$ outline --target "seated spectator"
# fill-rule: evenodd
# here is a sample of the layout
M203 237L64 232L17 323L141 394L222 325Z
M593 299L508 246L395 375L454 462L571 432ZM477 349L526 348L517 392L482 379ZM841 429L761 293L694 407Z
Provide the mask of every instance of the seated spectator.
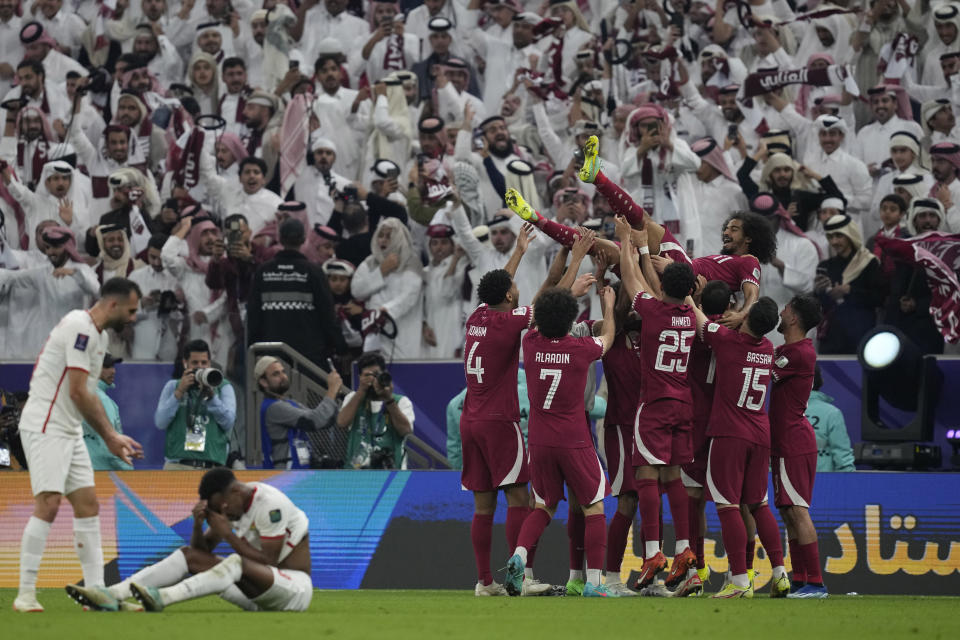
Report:
M327 430L334 426L338 408L337 394L342 387L342 379L334 369L327 375L327 392L322 400L312 410L304 407L288 396L290 381L280 360L271 356L262 356L257 360L254 371L256 380L265 397L260 406L260 429L263 454L263 468L271 469L278 468L294 469L309 468L341 468L344 462L335 457L332 449L316 457L312 456L307 432Z
M84 420L82 424L84 441L91 459L94 471L132 470L133 466L110 452L101 436ZM117 403L107 394L107 390L115 388L116 365L124 361L122 359L114 358L109 352L104 355L103 365L98 382L97 395L102 405L107 418L117 433L122 435L123 431Z
M402 468L405 464L402 443L405 436L413 432L415 416L412 403L406 396L394 393L392 381L386 375L386 364L384 358L376 351L363 354L357 361L359 380L358 389L346 395L336 421L339 427L349 430L345 468L354 469Z
M824 354L854 354L863 335L875 325L877 309L881 306L886 288L878 260L863 244L857 222L847 215L835 215L824 224L827 237L834 256L819 263L814 286L824 308L825 317L820 329L819 353Z
M821 391L823 380L820 368L818 364L815 369L814 382L805 414L814 429L818 448L817 472L832 471L854 471L854 456L842 412L833 403L834 399Z
M156 428L166 432L163 470L182 470L203 469L225 465L229 451L229 440L236 416L236 399L234 389L221 374L219 383L215 386L204 384L197 379L197 371L211 368L210 351L208 344L201 340L193 340L185 346L181 363L183 371L180 378L168 381L161 392L154 418Z

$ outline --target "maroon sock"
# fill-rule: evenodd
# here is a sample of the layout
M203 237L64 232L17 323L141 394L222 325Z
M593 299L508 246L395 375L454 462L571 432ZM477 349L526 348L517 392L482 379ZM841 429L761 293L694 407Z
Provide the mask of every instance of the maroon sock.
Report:
M721 526L721 535L730 567L731 575L738 575L745 574L747 570L745 553L747 542L746 528L738 509L734 508L722 508L717 510Z
M571 510L568 514L568 520L567 525L569 549L570 570L584 570L584 552L585 520L583 512Z
M689 543L689 507L690 499L679 477L667 483L666 490L674 525L675 535L676 540L687 538Z
M753 565L755 556L756 540L756 536L750 537L748 533L745 550L745 560L747 569L753 569Z
M812 584L819 586L823 584L820 566L820 561L818 547L818 543L816 541L803 545L799 545L800 556L802 554L804 568L806 572L806 582Z
M618 185L610 180L599 170L593 183L599 192L603 195L610 205L612 210L618 215L623 215L632 226L639 227L643 224L644 209L636 203L629 194Z
M575 241L579 238L579 234L572 228L566 226L544 217L538 213L539 219L535 225L549 237L566 248L572 248Z
M551 520L551 516L543 509L534 509L524 521L517 542L517 546L528 549L528 560L530 555L530 550L535 547L544 530Z
M638 493L638 508L641 518L641 528L643 532L644 543L643 556L646 557L645 543L649 541L660 540L660 497L657 480L651 479L636 480L636 486Z
M476 562L479 582L484 585L489 585L492 581L490 562L492 535L493 514L474 514L471 527L471 539Z
M507 512L505 525L508 548L511 552L517 547L517 541L524 521L530 512L530 508L525 506L518 506L514 507L508 507Z
M757 530L760 540L769 559L772 567L782 566L784 564L783 559L783 553L779 527L767 504L763 504L752 512L754 518L757 524Z
M692 497L688 495L688 538L690 542L691 548L697 556L697 568L704 568L703 549L703 537L701 534L700 509L700 500Z
M803 555L800 550L800 546L797 539L788 539L789 553L791 560L793 575L792 580L796 582L806 582L807 576Z
M619 576L628 536L633 520L616 510L608 528L607 535L606 572L610 574Z
M535 543L534 545L528 548L527 562L525 566L531 569L533 568L537 550L538 543Z
M584 544L586 559L586 566L590 569L602 570L603 566L604 557L606 545L606 520L604 514L600 513L584 517Z

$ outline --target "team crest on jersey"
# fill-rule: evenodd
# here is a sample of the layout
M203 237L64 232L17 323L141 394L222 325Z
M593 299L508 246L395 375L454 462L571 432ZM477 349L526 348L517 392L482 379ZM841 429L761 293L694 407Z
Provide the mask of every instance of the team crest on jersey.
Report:
M278 523L281 519L281 511L278 509L269 511L269 518L272 523Z
M89 340L89 336L85 334L78 334L74 346L75 349L81 351L85 351L88 345Z
M715 323L711 323L707 326L707 330L712 333L716 333L719 329L719 325Z
M528 309L525 305L524 307L519 307L513 310L512 315L523 316L527 314Z
M761 275L760 273L760 269L758 268L754 268L752 272L754 278L759 279Z
M779 356L775 361L776 367L783 369L789 364L789 359L785 356Z

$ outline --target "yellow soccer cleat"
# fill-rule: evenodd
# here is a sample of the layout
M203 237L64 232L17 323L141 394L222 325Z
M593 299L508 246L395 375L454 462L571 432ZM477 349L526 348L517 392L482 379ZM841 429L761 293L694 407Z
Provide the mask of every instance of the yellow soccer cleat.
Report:
M579 172L579 178L584 182L589 183L593 183L601 167L601 161L598 157L599 143L597 136L590 136L582 149L584 158L582 167Z
M506 191L504 199L508 207L522 219L528 222L535 224L539 219L537 212L525 201L520 193L515 189L511 188Z

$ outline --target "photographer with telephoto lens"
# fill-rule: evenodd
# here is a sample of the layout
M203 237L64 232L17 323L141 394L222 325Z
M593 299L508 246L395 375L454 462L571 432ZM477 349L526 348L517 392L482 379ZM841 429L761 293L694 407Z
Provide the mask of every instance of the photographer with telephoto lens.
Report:
M392 375L387 371L385 359L378 352L368 352L361 355L357 362L359 381L357 390L346 395L336 421L338 426L349 431L345 468L360 469L398 469L404 466L402 442L404 437L413 432L415 417L412 402L405 396L394 393Z
M234 389L226 380L221 371L211 366L209 345L201 340L194 340L186 344L182 360L183 375L167 382L162 390L155 414L155 424L158 429L166 431L165 458L164 470L182 470L203 469L225 465L229 451L229 440L236 416L236 399Z

